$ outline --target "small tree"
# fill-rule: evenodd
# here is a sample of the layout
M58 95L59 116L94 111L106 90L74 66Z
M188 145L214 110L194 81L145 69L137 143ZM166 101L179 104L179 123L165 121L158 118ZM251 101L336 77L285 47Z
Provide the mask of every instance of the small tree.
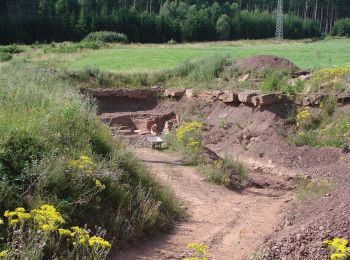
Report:
M221 15L217 21L216 26L216 30L218 34L220 39L224 40L228 40L230 37L231 26L230 22L230 18L225 14L223 15Z

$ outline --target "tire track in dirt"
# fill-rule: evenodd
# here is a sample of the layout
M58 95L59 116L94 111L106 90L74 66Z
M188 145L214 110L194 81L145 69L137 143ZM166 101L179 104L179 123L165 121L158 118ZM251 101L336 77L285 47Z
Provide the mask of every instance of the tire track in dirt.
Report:
M290 195L286 192L267 189L248 188L242 193L231 191L223 187L208 183L198 174L196 168L181 165L181 156L144 148L136 148L135 152L138 158L146 163L159 181L168 186L186 207L189 216L183 221L176 223L168 233L159 235L147 241L140 242L121 251L111 253L109 259L135 260L140 259L181 259L186 257L186 244L191 243L204 243L209 245L211 259L233 260L248 259L250 253L260 245L264 236L273 232L274 226L278 220L281 207Z

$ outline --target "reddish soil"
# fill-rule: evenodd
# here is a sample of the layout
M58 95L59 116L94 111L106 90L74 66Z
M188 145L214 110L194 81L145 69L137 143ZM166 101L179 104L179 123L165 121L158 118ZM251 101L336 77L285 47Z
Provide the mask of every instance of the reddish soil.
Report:
M246 188L242 194L205 182L194 168L179 165L181 158L175 155L143 148L136 148L137 156L151 167L160 182L170 187L178 198L182 200L188 210L189 216L185 221L176 224L168 234L162 234L155 238L137 244L128 249L113 253L112 259L181 259L184 255L186 244L191 242L209 244L213 259L248 259L248 255L261 245L263 249L258 259L329 259L328 250L322 244L323 240L338 236L345 238L350 238L350 219L349 215L350 201L350 156L339 149L329 148L297 147L288 143L286 139L291 127L287 121L287 115L295 105L286 101L262 107L254 107L248 104L227 104L220 102L210 102L184 96L180 101L164 100L153 106L151 110L128 112L115 110L108 116L113 117L129 114L131 118L138 114L145 114L145 119L174 112L179 120L204 120L207 126L204 136L204 144L220 155L228 155L239 158L250 170L251 180L264 189ZM338 183L337 189L329 194L303 202L291 198L288 192L292 187L293 179L301 173L313 179L328 179ZM144 147L146 143L144 135L132 133L128 138L132 144ZM349 106L345 105L341 109L349 112Z
M147 164L160 182L168 186L187 209L188 217L183 221L176 224L169 234L162 234L155 238L133 245L128 249L112 253L111 259L180 259L188 257L186 247L187 243L206 243L209 247L210 259L247 259L252 251L258 247L266 235L272 233L277 222L281 206L289 200L290 195L283 190L248 188L241 193L237 193L220 186L208 183L201 177L195 168L181 165L181 156L144 148L137 148L134 153ZM279 177L273 180L278 181Z
M293 72L299 69L298 68L298 67L290 61L286 59L280 57L269 55L257 55L259 56L254 56L237 60L235 64L236 68L241 72L254 72L256 73L260 71L268 69L279 70L289 70Z

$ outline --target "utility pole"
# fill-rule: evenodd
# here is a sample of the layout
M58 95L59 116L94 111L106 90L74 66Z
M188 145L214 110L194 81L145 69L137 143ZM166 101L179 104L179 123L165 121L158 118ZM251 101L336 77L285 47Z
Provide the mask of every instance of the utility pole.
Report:
M283 40L283 0L278 0L277 8L276 19L276 35L275 33L276 40Z

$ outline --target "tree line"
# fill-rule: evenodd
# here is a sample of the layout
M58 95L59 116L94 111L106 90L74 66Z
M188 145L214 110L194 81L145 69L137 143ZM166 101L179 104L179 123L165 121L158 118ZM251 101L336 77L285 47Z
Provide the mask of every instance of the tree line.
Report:
M223 39L256 39L273 37L275 32L275 12L277 0L144 0L6 0L0 0L0 43L4 44L17 42L22 43L61 41L71 40L76 41L81 39L91 31L115 31L126 34L131 42L166 42L172 39L178 42L187 41L201 41ZM284 10L285 14L284 21L285 37L294 39L319 36L323 32L327 33L331 31L338 18L350 16L350 2L346 0L285 0Z

